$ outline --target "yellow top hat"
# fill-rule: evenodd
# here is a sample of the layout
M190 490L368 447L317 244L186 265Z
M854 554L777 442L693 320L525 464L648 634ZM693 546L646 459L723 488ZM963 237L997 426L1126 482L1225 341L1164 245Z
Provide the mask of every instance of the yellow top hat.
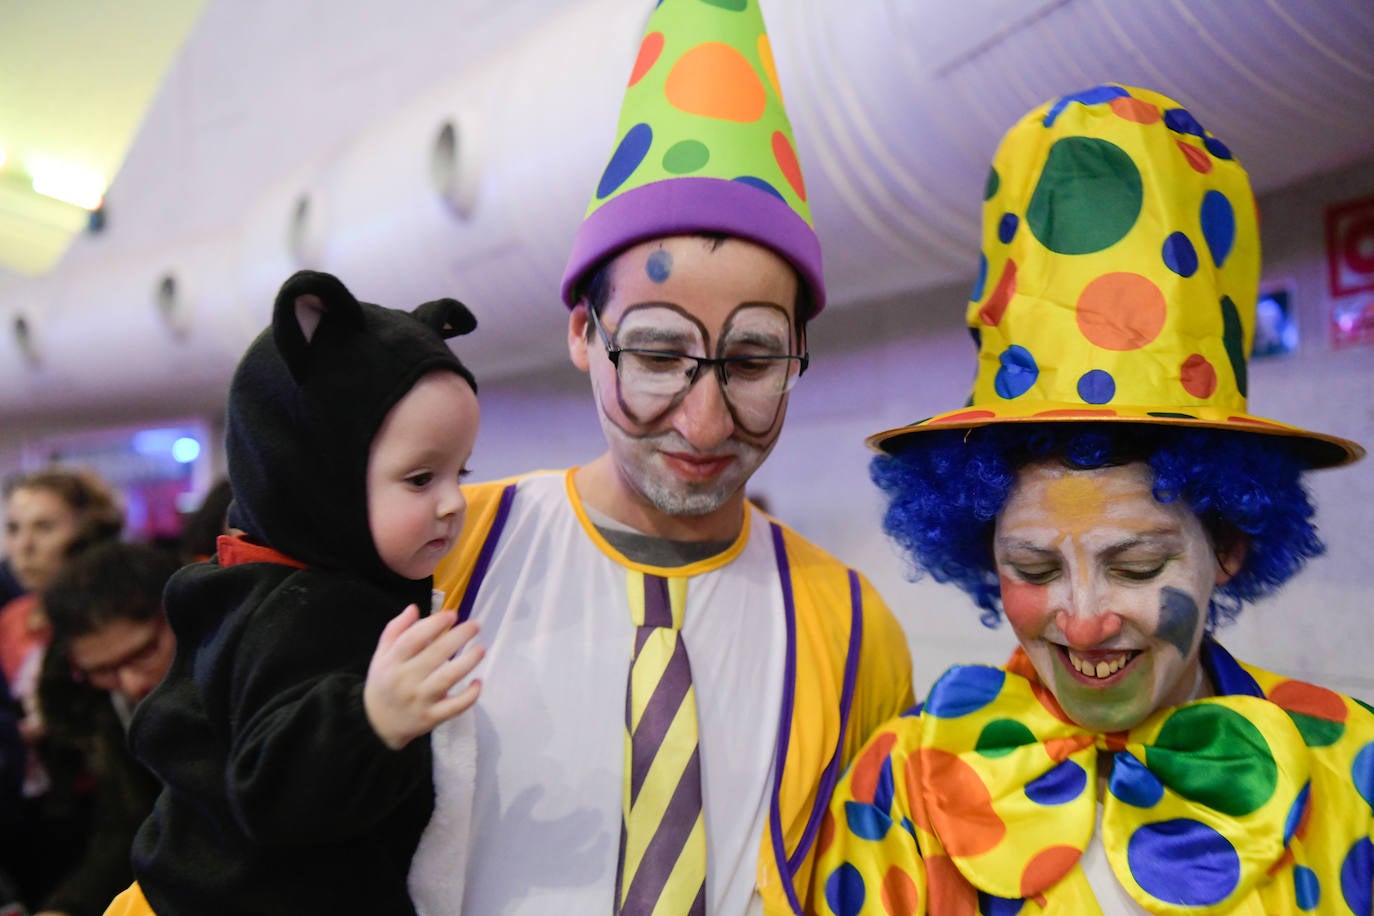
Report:
M1260 256L1256 207L1247 174L1224 144L1205 130L1185 108L1161 94L1139 88L1103 85L1044 104L1026 115L1007 133L995 157L984 193L983 255L966 317L980 348L972 397L966 407L871 436L869 446L890 454L917 446L925 430L972 427L1010 422L1121 421L1207 427L1291 437L1311 468L1343 465L1364 456L1361 445L1250 415L1247 410L1247 361L1254 335Z

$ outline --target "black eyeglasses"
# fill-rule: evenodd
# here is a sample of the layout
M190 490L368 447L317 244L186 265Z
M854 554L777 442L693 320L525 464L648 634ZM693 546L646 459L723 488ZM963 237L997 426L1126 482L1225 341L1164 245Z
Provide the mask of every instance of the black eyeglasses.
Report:
M703 368L714 369L724 398L737 425L747 433L758 435L768 431L775 421L784 396L792 389L809 364L809 355L757 353L716 357L695 356L671 350L616 346L603 327L595 310L589 309L592 322L616 371L622 409L636 422L643 424L655 422L678 404L701 377Z

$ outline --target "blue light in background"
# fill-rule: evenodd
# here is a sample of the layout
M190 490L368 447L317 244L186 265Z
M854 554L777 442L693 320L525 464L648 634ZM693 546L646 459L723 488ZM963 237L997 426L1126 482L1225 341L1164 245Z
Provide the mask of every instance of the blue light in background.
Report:
M171 448L171 454L174 460L184 464L192 462L199 456L201 449L200 445L196 439L182 435L173 442Z

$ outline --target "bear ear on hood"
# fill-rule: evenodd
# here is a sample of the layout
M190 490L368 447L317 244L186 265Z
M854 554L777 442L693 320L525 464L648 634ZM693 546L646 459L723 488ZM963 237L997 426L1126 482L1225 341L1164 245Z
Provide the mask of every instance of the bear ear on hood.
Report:
M365 326L359 302L338 279L330 274L313 271L299 271L291 276L282 286L274 303L272 323L274 340L278 350L296 382L302 383L310 364L310 343L320 323L326 319L332 322L345 321L359 329Z
M412 311L412 316L433 330L445 339L468 334L477 327L476 319L464 304L452 298L444 298L423 303Z

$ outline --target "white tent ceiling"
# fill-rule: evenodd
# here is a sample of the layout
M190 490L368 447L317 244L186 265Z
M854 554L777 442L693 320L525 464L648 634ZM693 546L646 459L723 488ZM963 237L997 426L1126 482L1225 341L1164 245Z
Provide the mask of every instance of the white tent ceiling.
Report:
M570 241L612 143L620 95L636 50L650 0L294 0L209 0L169 70L107 195L107 228L78 238L55 268L39 278L0 272L0 419L10 423L105 420L218 410L232 365L266 318L275 287L298 265L335 271L363 298L405 308L442 294L464 298L480 317L480 345L463 351L479 377L526 371L566 359L557 284ZM1179 99L1245 163L1261 193L1374 156L1374 2L1356 0L762 0L825 255L832 310L821 321L840 321L864 300L972 278L977 256L978 202L989 159L1002 132L1026 110L1045 99L1107 81L1147 86ZM456 130L448 203L433 182L436 141L446 123ZM17 324L28 332L28 355L14 334Z

